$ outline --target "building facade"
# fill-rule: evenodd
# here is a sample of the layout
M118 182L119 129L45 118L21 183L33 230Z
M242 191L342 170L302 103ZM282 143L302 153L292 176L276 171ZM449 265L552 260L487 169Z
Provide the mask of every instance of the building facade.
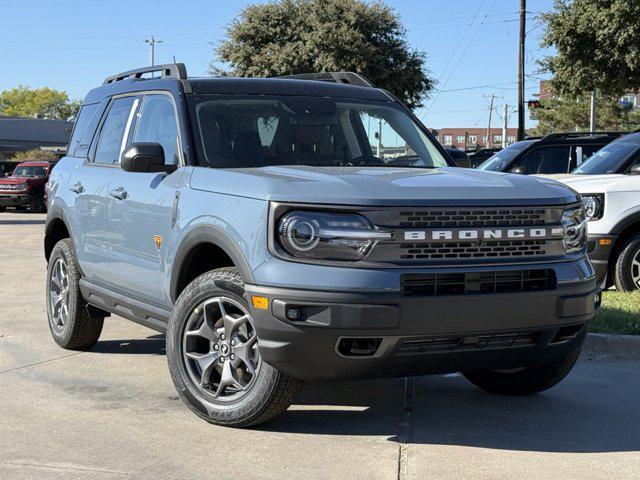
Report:
M74 123L64 121L4 116L0 116L0 161L8 159L18 152L33 149L47 149L57 151L65 151Z
M472 127L474 128L441 128L437 130L437 137L441 144L447 148L455 147L464 150L476 150L480 148L484 148L488 145L491 147L502 147L503 143L503 132L502 128L491 128L489 138L487 138L487 128ZM508 128L507 132L506 145L516 142L517 136L517 128Z

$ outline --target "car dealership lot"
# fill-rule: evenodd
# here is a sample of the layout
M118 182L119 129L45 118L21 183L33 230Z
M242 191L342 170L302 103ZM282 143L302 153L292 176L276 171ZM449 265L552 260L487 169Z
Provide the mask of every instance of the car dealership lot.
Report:
M114 316L106 320L101 341L89 352L70 352L58 348L49 335L44 304L45 263L41 249L45 215L0 213L0 375L0 478L102 479L137 478L398 478L637 478L640 474L640 364L582 359L568 379L547 393L527 398L506 398L484 394L457 375L415 378L413 400L402 379L306 385L292 409L274 421L251 430L236 430L209 425L195 417L177 397L167 371L163 336Z

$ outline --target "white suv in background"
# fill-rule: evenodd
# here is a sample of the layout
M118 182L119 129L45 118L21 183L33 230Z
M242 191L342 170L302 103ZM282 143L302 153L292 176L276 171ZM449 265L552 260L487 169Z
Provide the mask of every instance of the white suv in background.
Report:
M551 177L564 183L580 193L584 200L589 221L588 228L588 254L596 270L598 281L605 286L615 285L618 290L629 291L640 289L640 175L631 172L626 175L617 174L599 175L557 175Z

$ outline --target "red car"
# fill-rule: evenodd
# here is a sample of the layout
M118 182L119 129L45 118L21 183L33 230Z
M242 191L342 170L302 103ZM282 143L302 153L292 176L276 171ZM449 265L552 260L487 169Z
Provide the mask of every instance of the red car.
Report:
M29 161L18 164L10 177L0 178L0 211L4 211L8 207L13 207L22 210L28 209L34 212L46 212L45 187L54 164L46 161Z

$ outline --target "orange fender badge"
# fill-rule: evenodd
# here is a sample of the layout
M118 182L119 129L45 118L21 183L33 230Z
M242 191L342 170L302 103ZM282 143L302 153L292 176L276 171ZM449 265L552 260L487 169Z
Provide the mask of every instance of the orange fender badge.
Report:
M154 237L154 241L156 246L157 251L160 251L163 241L163 237L159 235L155 235Z

